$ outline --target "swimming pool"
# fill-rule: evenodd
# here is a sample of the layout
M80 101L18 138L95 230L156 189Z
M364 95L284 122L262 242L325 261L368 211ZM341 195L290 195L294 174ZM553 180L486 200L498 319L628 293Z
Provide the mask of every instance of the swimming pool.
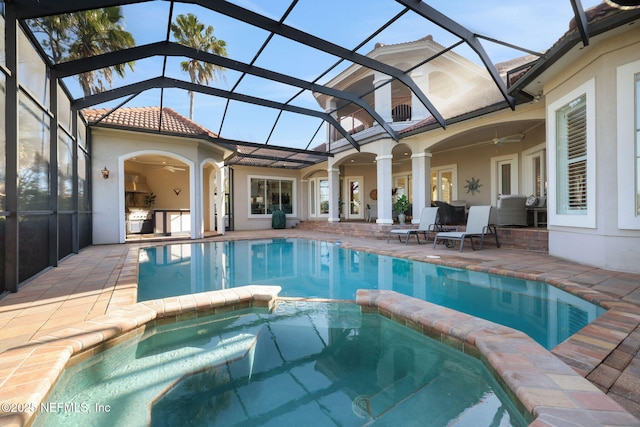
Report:
M140 249L139 261L138 301L148 300L254 284L277 285L282 287L281 296L343 300L354 300L356 289L379 289L392 290L441 305L523 331L546 348L551 349L606 311L600 307L545 283L458 269L348 249L331 242L294 238L221 242L174 244Z
M151 327L141 334L65 370L47 403L66 402L70 410L43 413L35 419L34 426L128 426L221 425L230 426L335 425L348 426L371 425L482 425L523 426L527 424L481 361L376 314L363 313L356 304L283 301L270 313L253 309ZM94 409L108 406L108 412Z

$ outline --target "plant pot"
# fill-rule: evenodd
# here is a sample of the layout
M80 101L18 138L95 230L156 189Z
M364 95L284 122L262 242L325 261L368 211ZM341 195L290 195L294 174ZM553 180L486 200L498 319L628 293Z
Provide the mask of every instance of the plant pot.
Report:
M406 215L402 213L398 214L398 220L400 224L404 224L406 220Z

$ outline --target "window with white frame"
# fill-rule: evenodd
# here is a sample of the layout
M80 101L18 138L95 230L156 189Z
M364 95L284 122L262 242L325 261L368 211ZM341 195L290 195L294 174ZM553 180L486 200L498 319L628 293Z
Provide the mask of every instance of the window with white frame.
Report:
M267 177L249 177L250 187L250 215L270 215L276 210L281 210L286 214L296 215L295 202L295 180L287 178Z
M617 191L618 205L618 228L640 230L640 61L636 61L617 68L617 132L616 136L617 146L617 175L618 187Z
M586 214L587 206L587 170L586 95L583 94L562 107L556 113L556 143L557 175L556 200L558 201L557 210L558 214Z
M431 197L432 201L443 201L449 203L452 201L457 199L457 165L455 164L436 167L431 167Z
M497 201L499 195L519 194L519 172L518 153L490 158L491 166L491 198L494 202Z
M522 188L524 193L528 195L534 195L538 197L546 196L547 190L546 161L546 144L541 144L524 151L522 152L523 165L523 179Z
M329 182L327 177L318 177L309 179L309 216L314 218L319 217L327 217L329 212Z
M635 207L634 211L636 217L640 216L640 74L635 74L635 82L634 86L635 102L634 108L635 112L635 122L634 126L635 142L635 152L633 156L635 173L635 192L634 190Z
M548 208L550 225L595 228L595 81L592 79L549 105L547 112L549 151L549 187Z

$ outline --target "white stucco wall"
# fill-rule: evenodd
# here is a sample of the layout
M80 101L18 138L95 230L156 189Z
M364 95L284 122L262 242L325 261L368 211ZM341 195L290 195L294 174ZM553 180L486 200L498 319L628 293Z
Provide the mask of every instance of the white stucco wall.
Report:
M306 192L306 185L302 185L301 180L301 172L296 170L269 168L234 166L234 187L232 191L234 200L234 230L253 230L270 229L272 225L272 215L250 216L249 176L253 176L271 178L292 178L295 182L295 198L296 208L295 215L286 214L287 228L291 227L300 221L300 215L307 210L302 208L307 199L303 192Z
M619 156L619 149L635 143L632 132L631 138L623 139L621 132L634 128L633 117L622 123L618 120L618 95L628 99L624 109L634 109L632 93L618 91L617 70L626 64L640 60L640 28L632 26L627 32L603 41L593 39L588 47L582 48L580 57L545 83L544 90L549 117L554 113L553 106L581 88L594 87L588 94L595 103L592 113L595 118L593 162L588 165L588 170L596 179L589 197L594 206L589 209L587 222L582 218L563 217L549 212L549 254L600 268L640 273L640 229L629 227L621 222L619 216L620 207L634 203L621 198L628 196L621 187L634 186L632 173L627 180L618 178L620 168L628 169L626 162L634 162L633 156ZM555 149L554 130L548 121L548 134L549 152ZM552 210L555 191L550 181L549 194ZM550 176L556 172L549 167Z
M102 244L123 243L125 239L124 161L136 155L147 154L162 154L174 157L189 166L189 170L174 180L164 175L158 175L156 181L149 183L154 193L159 194L155 208L172 208L186 205L191 211L191 238L200 237L203 227L203 221L201 163L208 158L221 162L223 154L210 143L191 138L180 138L147 133L98 128L91 128L92 160L93 244ZM106 166L110 173L109 179L104 180L100 171ZM184 192L177 196L173 193L173 187L180 187Z

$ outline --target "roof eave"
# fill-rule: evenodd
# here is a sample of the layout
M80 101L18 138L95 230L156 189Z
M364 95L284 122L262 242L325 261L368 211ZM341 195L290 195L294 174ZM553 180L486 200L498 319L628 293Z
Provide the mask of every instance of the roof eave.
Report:
M582 38L578 29L574 28L563 35L545 55L536 61L532 68L510 86L509 93L515 97L525 94L530 97L530 93L526 92L527 87L537 80L544 72L548 70L557 63L570 52L578 46L582 46ZM628 24L640 19L640 9L623 11L614 9L609 16L602 17L589 23L589 35L591 39Z

